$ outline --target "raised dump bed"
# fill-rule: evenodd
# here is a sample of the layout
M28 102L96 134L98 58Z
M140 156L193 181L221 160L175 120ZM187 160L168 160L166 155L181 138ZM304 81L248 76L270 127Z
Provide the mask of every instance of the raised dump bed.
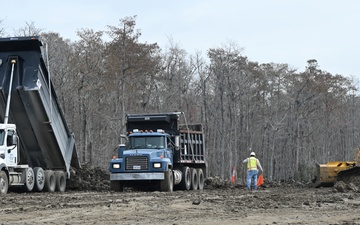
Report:
M74 135L70 132L59 104L43 57L42 48L43 44L38 37L20 37L16 38L0 38L0 115L1 121L7 121L6 108L9 101L8 123L16 124L17 134L19 141L18 159L15 164L21 165L25 164L32 168L39 167L46 171L63 171L67 178L70 178L70 166L79 168L79 162L76 151ZM12 94L9 96L9 89Z

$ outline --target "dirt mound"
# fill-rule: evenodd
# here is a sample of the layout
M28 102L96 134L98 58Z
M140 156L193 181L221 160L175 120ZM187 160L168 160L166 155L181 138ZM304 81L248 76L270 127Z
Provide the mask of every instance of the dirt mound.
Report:
M335 183L334 188L336 191L344 193L345 192L351 191L355 192L359 192L359 188L358 188L359 186L358 185L351 182L350 183L346 183L342 181L339 181Z
M221 189L244 188L246 187L245 183L241 184L237 182L233 183L230 182L230 180L225 180L217 176L213 177L210 177L205 180L205 189ZM309 183L291 180L289 181L274 181L264 180L264 182L261 186L260 188L265 189L263 188L279 187L300 188L304 188L311 187L311 184Z
M110 191L110 176L109 171L99 167L93 167L89 164L83 164L80 169L72 168L71 173L70 179L67 184L67 190L86 191ZM225 180L217 176L206 178L205 182L204 189L211 189L209 190L220 189L245 188L245 184L233 183L229 180ZM261 186L262 188L277 187L306 187L307 184L295 181L279 182L274 181L272 182L265 180L263 185ZM345 190L350 188L347 187Z
M99 167L92 167L91 165L87 164L83 164L80 169L71 168L71 174L69 182L68 180L67 188L68 190L89 191L109 191L110 189L110 181L109 176L110 178L109 172Z
M205 179L205 182L204 189L214 190L215 189L228 189L241 188L245 188L245 184L240 184L237 182L233 183L229 180L225 180L218 176L213 176L215 177L209 177Z
M227 188L233 187L232 186L232 184L228 181L226 181L221 178L217 176L213 177L210 177L205 180L205 184L204 188L209 189Z
M89 164L83 164L80 169L71 168L71 174L70 179L67 184L67 190L88 191L110 191L110 176L109 171L103 169L99 167L93 167ZM227 181L217 176L213 177L208 177L205 181L204 189L225 189L229 188L242 187L238 184L233 184L229 181Z

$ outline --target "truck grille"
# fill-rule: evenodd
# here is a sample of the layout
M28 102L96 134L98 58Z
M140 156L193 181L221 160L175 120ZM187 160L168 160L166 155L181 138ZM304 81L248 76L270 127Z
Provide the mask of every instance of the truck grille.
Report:
M148 157L144 156L130 156L125 158L125 170L148 170Z

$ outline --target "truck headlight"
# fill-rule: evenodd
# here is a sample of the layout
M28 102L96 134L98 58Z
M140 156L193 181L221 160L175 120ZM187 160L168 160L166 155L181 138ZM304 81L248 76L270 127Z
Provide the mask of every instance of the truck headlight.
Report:
M114 163L113 165L112 163L112 168L115 169L120 169L120 164L118 163Z
M162 163L158 162L156 163L154 163L153 166L155 168L161 168L162 167Z

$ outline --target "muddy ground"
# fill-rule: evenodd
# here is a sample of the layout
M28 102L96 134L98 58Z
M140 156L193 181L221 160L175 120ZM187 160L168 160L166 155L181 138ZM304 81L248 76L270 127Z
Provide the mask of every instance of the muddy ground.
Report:
M0 200L0 224L54 224L58 225L99 224L148 224L165 225L224 224L228 225L237 224L333 224L360 225L360 193L356 184L347 184L340 182L335 187L321 188L313 188L310 184L290 183L270 183L265 180L265 185L257 191L247 191L242 184L232 185L217 178L208 178L204 191L176 191L169 193L153 191L149 192L126 190L120 193L110 191L107 176L96 171L82 175L78 174L73 176L75 180L71 180L68 184L68 190L63 193L24 193L10 192Z

